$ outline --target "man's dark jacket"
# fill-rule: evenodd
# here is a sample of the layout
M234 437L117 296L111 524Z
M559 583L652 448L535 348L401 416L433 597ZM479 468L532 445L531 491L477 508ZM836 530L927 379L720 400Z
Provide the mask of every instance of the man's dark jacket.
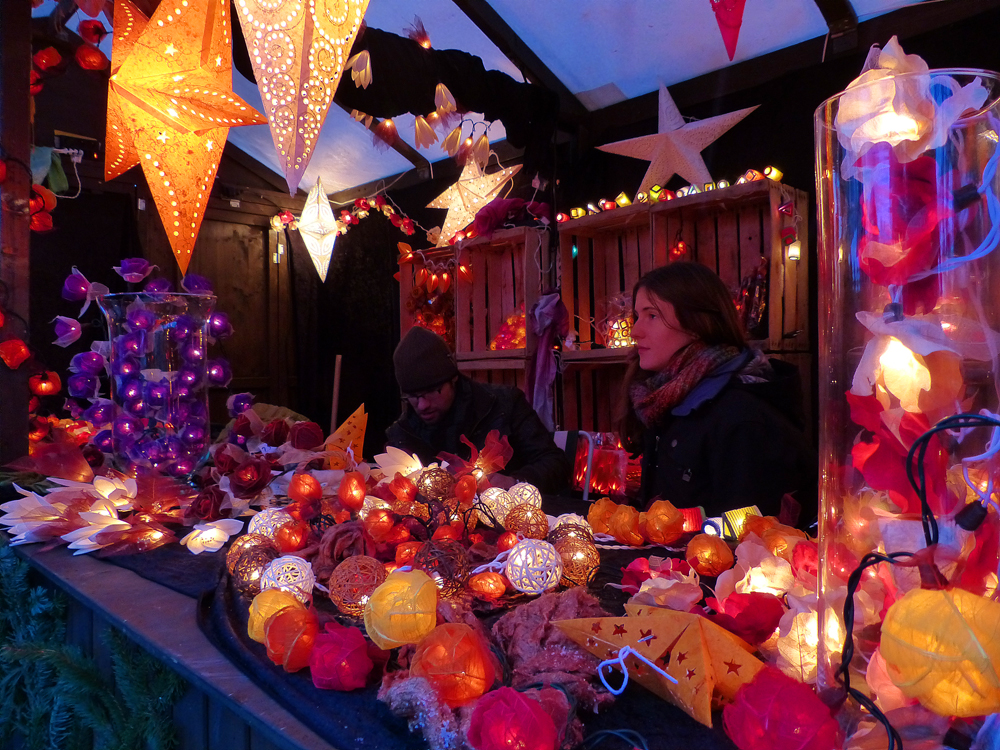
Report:
M520 390L513 387L481 384L461 375L457 379L455 402L440 423L432 426L426 425L409 405L405 403L403 415L387 430L387 444L417 455L425 465L436 460L439 453L446 452L469 458L469 448L460 442L462 434L478 449L483 449L488 432L495 430L507 437L514 455L502 473L532 484L547 493L556 493L566 487L571 470L567 455L555 445L552 438Z
M743 382L735 375L750 355L735 358L708 375L659 424L643 432L642 497L644 504L659 496L679 507L703 506L708 517L716 517L727 511L756 504L764 515L778 515L783 494L791 492L803 507L798 525L809 524L816 517L818 468L816 454L805 440L800 384L796 367L771 358L774 377L766 382Z

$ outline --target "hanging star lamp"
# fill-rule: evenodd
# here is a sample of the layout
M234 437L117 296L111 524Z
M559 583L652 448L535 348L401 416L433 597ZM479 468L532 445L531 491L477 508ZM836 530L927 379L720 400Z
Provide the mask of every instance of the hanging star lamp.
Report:
M743 18L746 0L710 0L727 52L730 62L734 59L737 44Z
M685 122L665 86L661 84L659 93L658 133L599 146L599 150L648 161L650 165L637 192L647 192L656 185L665 185L674 174L678 174L694 186L714 182L699 153L758 107L752 107L694 122Z
M361 25L369 0L317 0L313 2L261 2L257 0L237 0L235 5L277 153L282 163L290 194L294 195L310 160L325 118L344 71L344 65Z
M334 216L331 205L320 180L318 178L316 183L310 191L298 222L298 229L321 280L325 282L339 226Z
M105 179L111 179L140 163L181 271L186 272L230 127L265 123L262 116L231 91L232 59L228 0L189 0L183 3L162 3L148 20L130 0L119 0L116 5L112 71L108 100L108 145L105 167Z
M427 207L447 209L448 213L440 233L437 246L446 246L457 233L472 223L478 211L495 198L509 180L520 171L522 165L516 165L488 174L484 173L478 165L475 159L469 159L464 168L458 181L433 200Z

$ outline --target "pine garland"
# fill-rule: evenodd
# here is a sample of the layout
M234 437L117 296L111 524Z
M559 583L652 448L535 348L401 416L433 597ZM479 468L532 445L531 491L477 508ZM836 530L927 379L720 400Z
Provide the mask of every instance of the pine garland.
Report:
M0 745L7 745L17 733L25 750L82 750L89 747L128 750L170 750L178 745L172 722L172 709L186 689L186 682L119 632L108 628L104 637L112 658L113 682L102 676L95 661L66 643L65 595L28 585L28 565L16 557L4 539L0 538L0 661ZM92 744L87 729L93 732Z

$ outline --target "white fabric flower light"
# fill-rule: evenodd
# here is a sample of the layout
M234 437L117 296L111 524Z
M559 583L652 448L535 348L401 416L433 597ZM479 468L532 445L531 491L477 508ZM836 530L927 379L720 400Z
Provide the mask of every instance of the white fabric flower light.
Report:
M104 531L123 531L132 527L129 523L118 518L117 509L113 501L102 497L93 504L90 511L80 513L80 519L88 525L65 534L61 538L69 543L69 548L75 550L74 555L89 553L108 545L99 543L93 538Z
M235 519L221 519L221 520L205 523L196 524L193 530L180 540L181 544L187 547L190 552L196 555L206 551L213 552L222 548L231 536L240 533L243 527L243 522Z

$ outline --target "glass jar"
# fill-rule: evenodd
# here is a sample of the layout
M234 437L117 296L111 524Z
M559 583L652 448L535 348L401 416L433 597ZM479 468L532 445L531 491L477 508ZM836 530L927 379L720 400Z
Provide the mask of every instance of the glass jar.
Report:
M835 688L844 637L843 611L848 577L867 553L917 552L926 546L919 496L907 478L907 453L917 438L942 419L961 412L998 412L998 369L1000 353L1000 207L997 178L1000 85L996 73L962 69L896 75L853 87L821 104L815 116L819 241L818 290L821 507L820 512L819 687ZM998 532L993 459L983 456L990 430L944 431L931 440L924 462L928 503L939 523L940 545L936 561L947 579L978 594L990 595L997 587L997 548L979 543ZM861 576L854 628L853 685L867 692L863 671L879 641L870 628L883 606L921 584L917 569L881 564ZM956 522L956 514L975 502L988 510L978 526Z
M110 346L111 390L114 412L111 430L111 440L116 461L123 466L134 464L150 467L174 476L189 476L206 460L211 440L208 405L208 368L209 322L217 298L210 294L158 293L140 292L104 295L98 298L98 303L107 320Z

